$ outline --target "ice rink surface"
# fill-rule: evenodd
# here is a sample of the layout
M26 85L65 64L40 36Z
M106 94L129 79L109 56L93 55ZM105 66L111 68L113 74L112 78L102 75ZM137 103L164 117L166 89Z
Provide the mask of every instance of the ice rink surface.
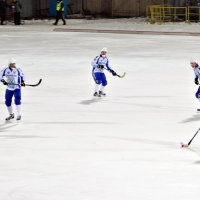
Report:
M22 107L22 121L17 124L15 120L9 124L4 122L7 112L4 102L4 86L0 84L0 200L152 200L198 200L200 193L200 135L196 137L190 149L180 148L180 142L188 142L199 127L200 114L195 111L200 107L194 95L197 89L193 82L194 75L189 63L191 58L199 59L199 50L200 38L195 36L177 36L137 35L54 32L52 27L34 29L30 24L28 31L23 31L23 27L15 28L9 27L0 30L0 62L1 68L6 67L9 58L14 57L20 67L26 75L26 83L36 83L41 77L43 80L42 84L36 88L27 87L23 88ZM93 98L94 83L91 74L91 60L100 53L101 47L108 47L108 56L115 71L120 74L127 73L125 78L119 79L106 72L108 83L106 90L107 98Z

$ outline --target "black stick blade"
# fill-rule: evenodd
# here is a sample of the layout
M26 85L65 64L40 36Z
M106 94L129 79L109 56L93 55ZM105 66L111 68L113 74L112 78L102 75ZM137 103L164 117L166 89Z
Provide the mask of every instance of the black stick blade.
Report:
M24 86L28 86L35 87L41 84L42 80L41 78L38 83L34 84L27 84Z
M120 78L124 78L126 74L126 72L124 72L123 75L118 75L118 74L116 75Z

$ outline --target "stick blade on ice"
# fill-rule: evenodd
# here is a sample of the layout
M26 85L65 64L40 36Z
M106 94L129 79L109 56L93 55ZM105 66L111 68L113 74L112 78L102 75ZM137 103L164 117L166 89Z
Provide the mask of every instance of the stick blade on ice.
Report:
M180 145L181 143L181 148L186 148L190 145L186 144L185 144L181 142Z

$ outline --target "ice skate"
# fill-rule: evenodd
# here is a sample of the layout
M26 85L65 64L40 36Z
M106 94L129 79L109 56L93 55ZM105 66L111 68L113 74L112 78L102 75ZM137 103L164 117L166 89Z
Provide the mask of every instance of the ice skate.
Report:
M96 91L93 95L93 96L97 97L101 97L100 96Z
M12 119L14 119L14 114L9 114L11 115L4 120L8 121Z
M21 120L21 115L17 116L17 120L16 118L17 121Z
M106 96L106 93L105 93L101 91L99 91L99 96Z

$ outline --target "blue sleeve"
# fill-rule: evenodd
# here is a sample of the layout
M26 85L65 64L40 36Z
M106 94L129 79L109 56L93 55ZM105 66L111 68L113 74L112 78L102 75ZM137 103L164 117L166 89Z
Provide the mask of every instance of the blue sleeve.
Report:
M108 71L111 72L113 71L109 63L109 62L108 58L107 61L106 66Z
M22 82L25 82L25 76L21 69L19 68L18 67L18 72Z
M5 75L5 72L7 68L6 68L0 72L0 82L2 80Z

